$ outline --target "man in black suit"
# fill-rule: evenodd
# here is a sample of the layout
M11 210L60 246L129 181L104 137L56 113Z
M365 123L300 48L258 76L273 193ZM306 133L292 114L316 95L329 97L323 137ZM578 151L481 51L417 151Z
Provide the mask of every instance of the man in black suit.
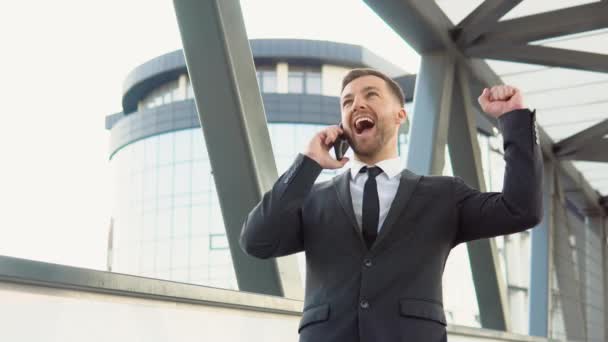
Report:
M447 341L446 324L442 303L442 274L450 250L459 243L523 231L540 223L542 209L541 184L542 156L535 134L535 113L525 109L520 91L514 87L503 85L485 89L478 99L482 109L499 120L504 138L504 157L506 164L503 191L482 193L469 187L459 177L421 176L400 167L397 150L398 131L406 116L403 92L395 82L383 74L371 69L353 69L343 80L341 98L342 128L333 125L318 132L288 170L282 175L246 218L241 236L241 245L246 253L259 258L270 258L305 251L307 270L304 309L299 328L301 342L334 342ZM322 169L337 169L345 165L349 159L336 160L328 153L338 135L344 135L355 153L349 170L326 182L314 183Z

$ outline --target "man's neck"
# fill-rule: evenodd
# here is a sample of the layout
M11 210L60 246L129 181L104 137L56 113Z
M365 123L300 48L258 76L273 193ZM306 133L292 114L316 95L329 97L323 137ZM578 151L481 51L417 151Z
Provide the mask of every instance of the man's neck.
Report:
M397 158L398 154L396 150L394 152L390 150L390 153L383 153L372 156L362 156L355 154L354 157L357 160L368 165L374 165L384 160L389 159Z

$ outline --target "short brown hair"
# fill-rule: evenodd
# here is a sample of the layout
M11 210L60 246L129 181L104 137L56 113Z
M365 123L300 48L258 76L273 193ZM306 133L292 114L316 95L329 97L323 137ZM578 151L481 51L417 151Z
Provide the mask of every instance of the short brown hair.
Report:
M342 83L341 93L347 85L354 80L360 77L370 75L378 77L384 80L393 94L399 101L402 107L405 103L405 99L404 92L400 85L392 79L383 73L374 69L368 68L356 68L348 72L344 77Z

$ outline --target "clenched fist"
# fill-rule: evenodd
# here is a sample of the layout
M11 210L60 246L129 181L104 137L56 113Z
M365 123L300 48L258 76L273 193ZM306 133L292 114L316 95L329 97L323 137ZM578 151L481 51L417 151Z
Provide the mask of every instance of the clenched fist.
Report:
M478 101L483 111L492 116L497 118L506 113L515 110L524 108L522 95L519 89L508 85L501 85L497 86L494 86L490 88L485 88L480 96L479 95Z

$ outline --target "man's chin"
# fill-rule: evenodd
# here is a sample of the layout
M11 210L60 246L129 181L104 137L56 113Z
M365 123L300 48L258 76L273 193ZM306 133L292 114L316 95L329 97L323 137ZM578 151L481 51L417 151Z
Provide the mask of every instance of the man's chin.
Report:
M375 155L379 152L379 148L376 147L378 146L370 146L373 144L357 144L353 149L353 150L357 155L361 156L370 157Z

